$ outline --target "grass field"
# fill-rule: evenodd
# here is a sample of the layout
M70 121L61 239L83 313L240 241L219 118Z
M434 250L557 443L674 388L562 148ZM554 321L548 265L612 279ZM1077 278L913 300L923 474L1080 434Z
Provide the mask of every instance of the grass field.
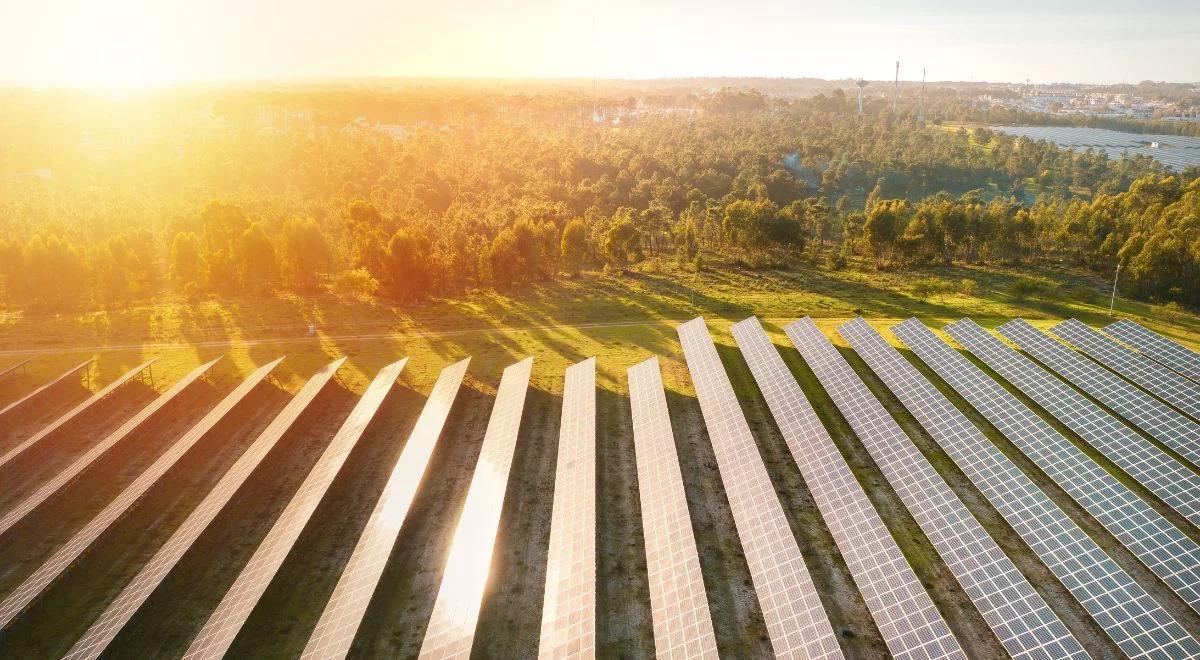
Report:
M61 317L9 315L0 322L0 370L36 352L27 374L0 384L0 407L86 357L96 358L87 387L97 388L145 359L156 358L153 383L129 386L18 463L0 469L0 512L74 456L201 361L224 355L214 378L107 455L68 489L11 531L0 548L0 594L10 591L251 368L286 354L273 385L260 387L236 414L196 447L0 638L0 656L60 656L183 519L286 400L316 369L341 355L351 356L337 386L323 396L264 463L111 647L114 657L176 656L186 647L378 368L410 355L405 372L231 650L237 656L292 657L302 648L439 370L464 356L473 359L466 382L424 483L355 646L357 654L406 656L418 649L437 589L456 513L461 508L502 368L531 354L536 360L501 525L499 547L481 620L476 653L489 657L521 657L536 654L564 368L589 356L598 356L598 502L598 638L602 657L644 657L653 646L625 369L653 355L659 355L719 644L731 657L759 656L769 645L674 328L680 321L705 316L844 649L852 657L878 657L884 645L729 332L730 324L755 314L761 319L945 617L976 658L1004 655L998 642L780 329L790 320L810 314L843 351L951 485L1095 656L1118 657L1117 650L974 487L837 336L834 328L846 319L863 316L880 328L914 315L935 329L965 315L988 327L1018 316L1040 325L1071 316L1096 325L1109 320L1106 283L1083 274L1049 268L1004 270L957 267L917 272L707 269L696 273L653 261L622 278L593 273L514 296L489 291L407 307L323 297L184 304L179 301ZM1200 633L1200 619L977 414L974 420L1194 634ZM1176 310L1118 299L1116 312L1192 346L1200 346L1200 317ZM84 387L59 389L49 403L0 429L1 452L85 397ZM1190 535L1199 531L1120 474ZM971 408L943 387L964 411Z

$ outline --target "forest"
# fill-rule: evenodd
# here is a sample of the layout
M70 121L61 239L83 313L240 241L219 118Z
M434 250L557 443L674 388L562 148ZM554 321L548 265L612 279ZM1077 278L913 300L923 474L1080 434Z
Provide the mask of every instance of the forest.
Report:
M1064 263L1109 277L1120 263L1123 295L1200 307L1200 171L1173 173L1145 157L1113 159L963 125L973 113L952 90L906 100L898 112L876 98L859 117L852 97L840 89L798 98L729 88L691 93L651 90L640 96L594 98L578 90L527 92L449 88L355 89L197 90L166 96L106 99L65 92L0 91L6 111L0 123L0 307L44 313L117 306L164 296L263 296L285 292L383 297L405 303L430 296L456 296L482 286L509 289L595 269L619 275L643 260L672 260L681 268L787 268L803 263L825 268L912 269L945 264Z

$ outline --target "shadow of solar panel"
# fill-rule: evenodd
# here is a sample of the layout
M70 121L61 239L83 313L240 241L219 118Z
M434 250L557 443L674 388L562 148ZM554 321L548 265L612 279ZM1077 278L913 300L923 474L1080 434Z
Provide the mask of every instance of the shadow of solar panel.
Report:
M1195 420L1200 421L1200 385L1144 356L1136 353L1075 319L1068 319L1051 328L1050 332L1077 348L1086 355L1175 407Z
M61 547L10 594L0 605L0 627L6 625L25 607L71 566L98 537L139 501L142 496L200 440L234 409L252 390L260 384L283 358L280 358L257 369L169 448L125 488L116 498Z
M657 658L676 660L695 658L714 659L718 657L712 622L701 570L658 362L656 356L628 369L629 386L641 511L647 558L647 569Z
M51 497L75 478L116 444L130 435L206 373L221 358L218 358L197 368L186 376L123 424L115 431L95 445L8 512L0 521L0 534L4 533L47 499Z
M8 414L36 400L42 394L58 385L90 365L92 360L88 359L71 368L52 380L6 406L0 410L0 419Z
M552 513L540 638L539 658L594 658L596 651L596 433L595 358L590 358L566 369Z
M47 426L0 457L0 468L22 453L51 435L58 430L127 383L153 364L156 359L152 359L141 364L127 372L119 378L95 393Z
M1200 547L1061 435L1015 397L913 318L893 328L893 332L1043 471L1195 609L1200 609Z
M1174 509L1196 524L1200 524L1200 476L1193 472L1085 397L1008 346L969 319L963 319L946 327L946 332L990 367Z
M533 361L532 357L505 368L485 435L479 459L455 533L445 567L440 588L420 652L420 658L466 658L470 655L494 548L505 493L515 448Z
M1122 319L1103 328L1105 333L1136 349L1143 354L1187 377L1200 384L1200 354L1178 343L1127 319Z
M346 359L342 357L315 373L229 469L163 545L92 624L84 635L65 656L71 660L97 658L116 637L120 631L224 507L259 464L331 380Z
M444 424L450 412L469 364L469 358L443 369L404 447L326 606L302 654L304 658L344 658L348 653L424 475Z
M377 412L408 360L404 359L383 368L377 375L304 480L257 549L191 644L184 657L217 659L224 655L273 578L348 456Z
M943 449L1125 654L1133 658L1172 657L1186 656L1197 651L1194 641L1158 604L1022 472L927 379L866 323L854 322L854 331L843 333L856 351ZM930 359L951 350L924 327L914 323L906 329L910 347L921 346Z
M702 317L697 318L677 328L736 526L774 652L778 657L841 657L841 651L783 510Z
M1042 363L1050 367L1066 380L1098 400L1147 433L1195 464L1200 466L1200 424L1196 423L1132 384L1039 331L1024 320L1018 319L997 327L997 332L1011 340Z

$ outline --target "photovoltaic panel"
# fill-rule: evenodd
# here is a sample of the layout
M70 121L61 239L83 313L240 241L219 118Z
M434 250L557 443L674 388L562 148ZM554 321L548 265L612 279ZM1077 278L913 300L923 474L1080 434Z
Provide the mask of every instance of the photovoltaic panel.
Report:
M893 327L893 332L1054 481L1195 609L1200 609L1200 547L1022 403L963 356L936 337L915 318Z
M1093 359L1174 406L1194 419L1200 420L1200 385L1164 366L1119 344L1110 338L1075 319L1068 319L1051 328L1050 332L1068 342Z
M514 454L533 361L531 357L505 368L485 435L480 455L455 532L439 591L420 652L420 658L466 658L470 656L491 562L511 465Z
M405 358L381 369L309 473L190 646L184 657L216 660L224 655L272 580L350 453L359 440L398 378L409 358Z
M131 434L207 372L221 358L218 358L199 367L190 373L136 414L103 440L95 445L33 493L28 496L0 519L0 534L4 533L38 506L57 492L81 473L113 446Z
M1193 472L1075 390L1005 344L969 319L962 319L946 327L945 331L982 361L1006 379L1174 509L1195 524L1200 524L1200 476Z
M9 623L46 588L69 568L90 546L102 534L141 499L144 494L202 438L233 410L284 358L280 358L259 368L230 393L132 482L106 507L72 537L0 603L0 629Z
M151 359L128 371L119 378L100 390L42 429L0 457L0 468L59 429L122 386L137 376L154 363L157 359Z
M92 360L88 359L73 367L51 381L43 385L21 398L0 409L0 418L2 418L7 414L35 400L38 396L69 378L91 364Z
M38 356L31 356L1 371L0 372L0 380L8 377L20 370L34 360Z
M1104 332L1130 346L1160 363L1190 378L1194 381L1200 382L1200 354L1186 347L1128 319L1123 319L1105 327Z
M842 657L841 650L766 469L703 319L698 317L677 328L738 533L775 655L779 657Z
M225 506L271 450L330 381L345 361L344 356L314 374L231 467L165 543L106 608L66 656L72 660L92 659L100 655Z
M735 335L798 465L888 646L893 656L911 658L965 657L956 639L901 551L783 361L755 318L735 327ZM843 414L855 415L866 402L859 400L860 392L847 389L844 370L850 368L811 320L807 318L790 323L784 330ZM851 421L858 433L867 430L857 415ZM919 517L922 508L913 511Z
M824 336L811 338L809 348L818 377L888 480L1006 650L1014 658L1088 658L1081 645L923 455L854 370ZM874 331L861 318L839 327L839 333L846 339ZM808 320L808 335L819 330Z
M628 375L638 480L655 642L656 657L662 660L680 660L698 658L715 660L718 656L713 627L668 410L657 356L628 369Z
M444 424L450 412L469 364L469 357L443 369L413 429L322 615L307 644L302 657L316 659L344 658L348 653L424 475Z
M997 332L1006 337L1080 389L1087 393L1196 465L1200 465L1200 425L1128 382L1041 332L1022 319L1016 319L998 327Z
M596 655L595 625L596 613L596 449L595 357L566 369L557 463L540 638L539 658L590 658Z
M1132 658L1185 657L1200 651L1188 633L1017 467L927 379L866 323L844 334L855 350L947 453L1033 551L1127 656ZM931 358L952 350L921 325L915 324L907 328L910 346L929 342L927 353Z

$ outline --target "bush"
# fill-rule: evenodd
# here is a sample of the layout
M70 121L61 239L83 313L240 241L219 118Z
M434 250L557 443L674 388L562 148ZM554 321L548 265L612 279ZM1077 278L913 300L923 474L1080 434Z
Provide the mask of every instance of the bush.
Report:
M847 267L847 260L844 254L839 251L830 251L826 256L825 263L827 268L831 270L838 271Z
M1021 279L1014 282L1008 287L1007 292L1015 301L1023 301L1029 298L1043 294L1045 290L1044 285L1037 281Z
M964 296L972 296L977 289L978 283L976 280L968 278L962 278L958 284L958 293Z
M358 268L345 270L335 276L332 281L331 286L334 293L340 296L349 297L367 298L375 295L379 288L380 284L365 268Z

